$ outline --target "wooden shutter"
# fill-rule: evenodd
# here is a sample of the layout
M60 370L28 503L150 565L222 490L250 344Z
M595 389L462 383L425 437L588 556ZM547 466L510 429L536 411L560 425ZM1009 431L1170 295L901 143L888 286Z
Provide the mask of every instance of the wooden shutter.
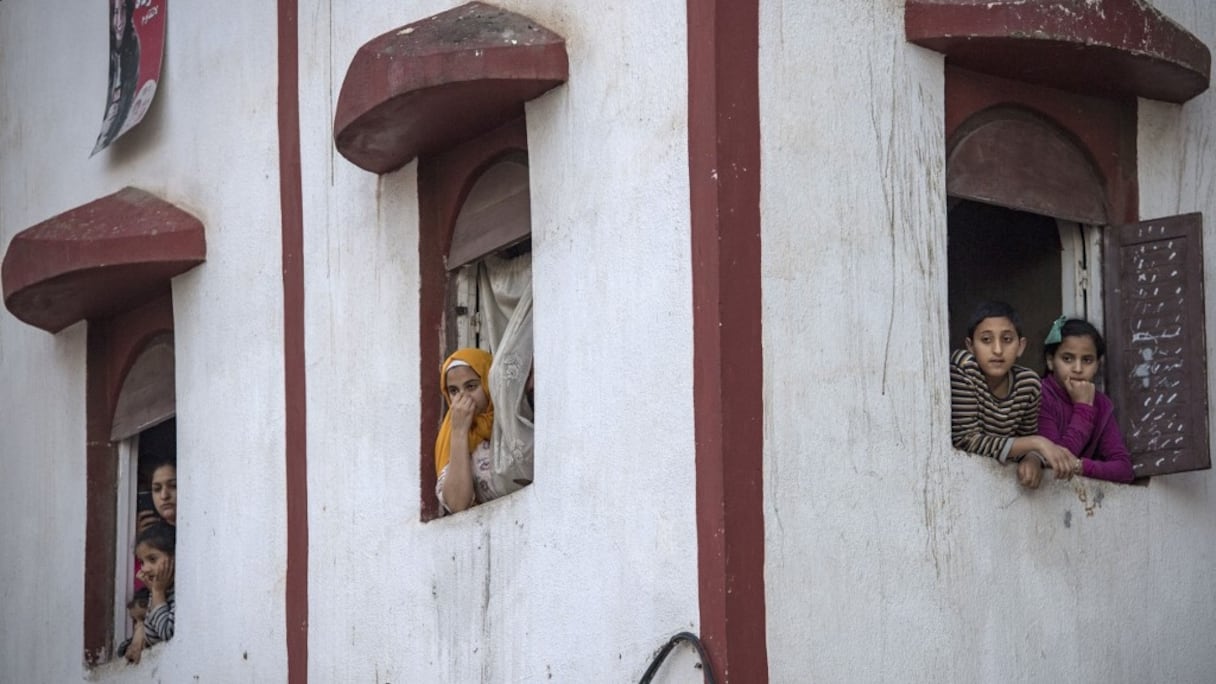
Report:
M1202 215L1196 213L1113 227L1108 232L1105 252L1107 360L1111 394L1137 478L1210 468L1203 277Z

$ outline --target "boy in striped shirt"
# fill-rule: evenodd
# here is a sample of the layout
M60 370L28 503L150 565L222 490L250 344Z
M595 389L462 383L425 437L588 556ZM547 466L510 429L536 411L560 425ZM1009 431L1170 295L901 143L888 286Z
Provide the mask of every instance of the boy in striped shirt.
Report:
M1033 454L1055 470L1058 478L1067 474L1071 455L1063 448L1036 434L1041 391L1040 380L1036 372L1015 363L1026 347L1019 316L1011 305L1001 302L985 302L978 307L969 321L965 350L957 350L951 354L952 443L955 447L974 454L996 458L1000 463L1019 462L1028 455Z

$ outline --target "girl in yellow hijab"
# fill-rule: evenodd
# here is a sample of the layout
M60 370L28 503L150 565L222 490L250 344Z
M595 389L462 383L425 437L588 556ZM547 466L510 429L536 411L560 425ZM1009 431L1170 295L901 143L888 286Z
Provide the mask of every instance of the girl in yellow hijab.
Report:
M460 512L478 503L497 498L500 494L494 490L492 474L492 453L490 447L494 413L487 384L492 358L489 352L473 348L463 348L453 353L442 363L440 383L448 408L436 440L435 461L437 477L436 493L440 503L447 511Z

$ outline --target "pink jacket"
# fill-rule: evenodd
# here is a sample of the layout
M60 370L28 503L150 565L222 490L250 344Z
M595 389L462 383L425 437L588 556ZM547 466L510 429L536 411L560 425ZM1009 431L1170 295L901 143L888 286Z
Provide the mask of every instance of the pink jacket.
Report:
M1074 404L1067 392L1051 375L1043 378L1038 430L1040 435L1067 449L1082 460L1082 474L1086 477L1110 481L1129 483L1135 478L1130 455L1119 429L1111 400L1101 392L1095 392L1094 405Z

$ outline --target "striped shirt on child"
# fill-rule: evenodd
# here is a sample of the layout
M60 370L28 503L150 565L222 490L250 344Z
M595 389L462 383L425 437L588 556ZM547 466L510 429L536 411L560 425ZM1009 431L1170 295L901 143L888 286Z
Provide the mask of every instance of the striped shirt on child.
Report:
M166 595L167 602L150 609L145 618L145 628L146 644L151 645L163 641L169 641L174 635L175 589L172 587L167 590Z
M1040 380L1036 372L1016 364L1011 368L1012 384L1008 396L1000 398L993 394L974 355L966 350L957 350L951 354L951 401L952 413L951 430L952 442L955 447L974 454L996 458L1003 463L1009 455L1014 437L1036 435L1041 393Z

